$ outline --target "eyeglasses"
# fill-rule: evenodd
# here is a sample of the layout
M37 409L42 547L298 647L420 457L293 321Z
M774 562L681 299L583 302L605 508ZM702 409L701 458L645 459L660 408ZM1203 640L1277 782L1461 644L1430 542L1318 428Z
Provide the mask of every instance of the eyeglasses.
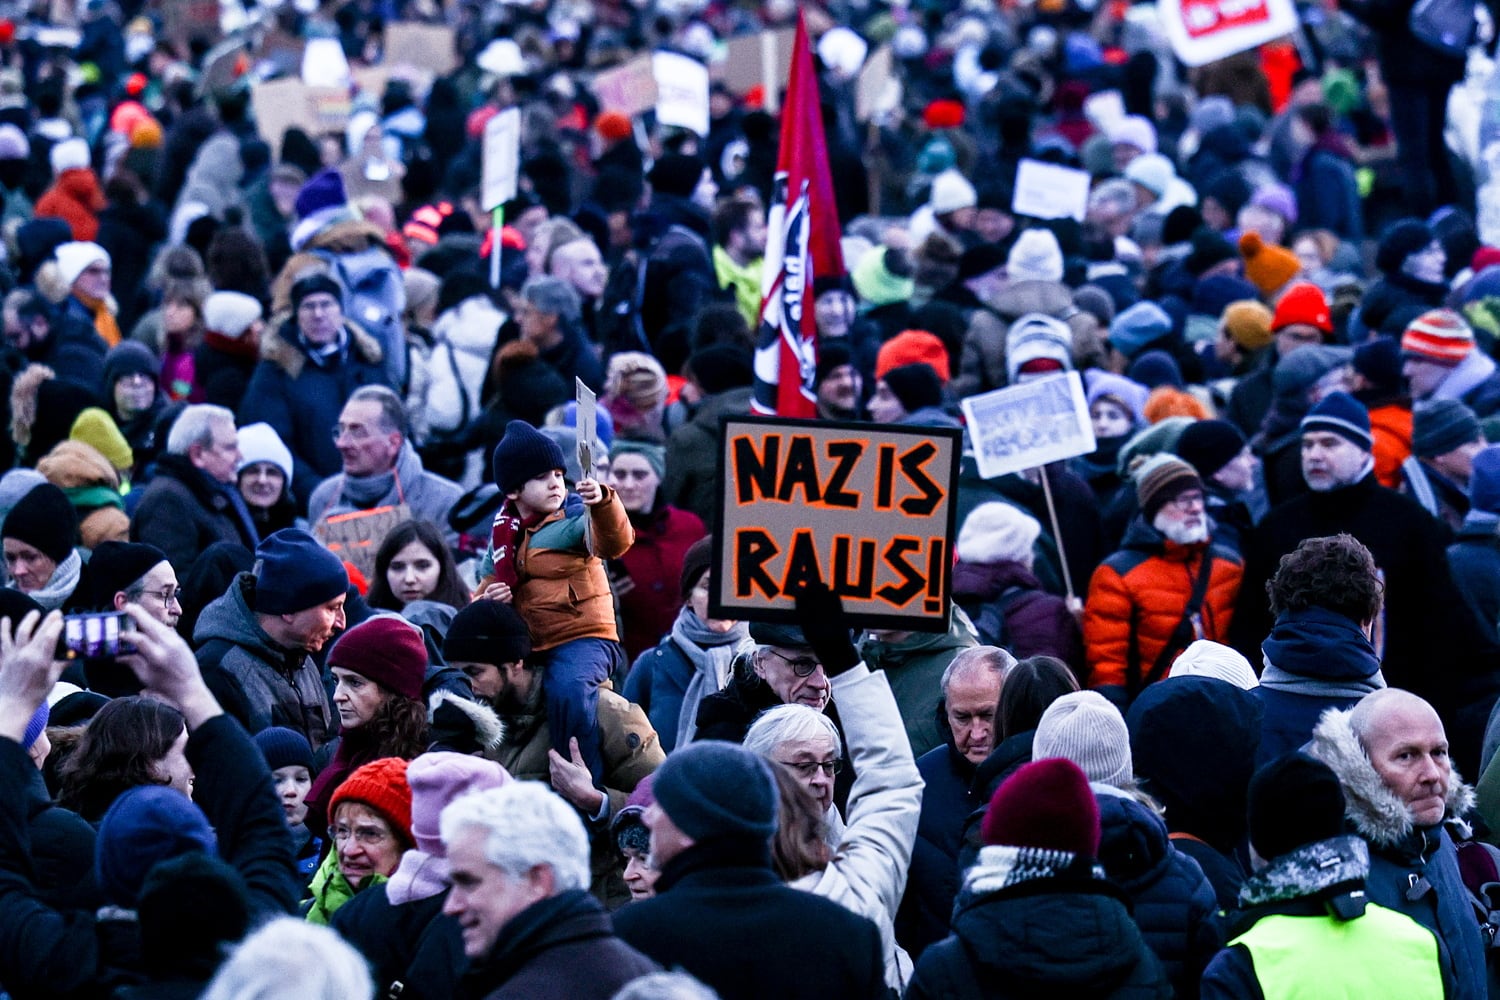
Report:
M327 835L337 845L343 845L352 838L360 847L373 849L382 846L390 839L390 834L383 830L373 827L350 828L330 825L327 829Z
M173 604L180 604L183 592L179 586L178 588L166 589L159 592L148 592L150 597L151 596L159 600L165 606L169 606Z
M836 758L831 760L799 762L777 761L782 765L791 769L804 779L812 779L821 770L827 777L831 778L840 773L843 767L843 759Z
M1180 511L1184 512L1203 507L1205 500L1204 493L1194 491L1184 493L1167 502L1171 506Z
M801 678L808 677L822 665L816 658L806 657L790 658L768 647L762 647L762 651L783 660L792 670L795 676Z

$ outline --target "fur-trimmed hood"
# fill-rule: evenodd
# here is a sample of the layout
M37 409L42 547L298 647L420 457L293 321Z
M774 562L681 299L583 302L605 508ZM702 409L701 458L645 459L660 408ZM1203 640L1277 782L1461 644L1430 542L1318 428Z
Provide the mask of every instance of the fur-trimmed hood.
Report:
M1307 749L1310 755L1328 765L1339 778L1346 800L1346 818L1357 833L1378 848L1392 848L1403 842L1414 831L1414 822L1407 804L1384 783L1367 756L1350 723L1351 710L1329 709L1319 720ZM1473 789L1464 783L1456 770L1452 770L1447 791L1445 819L1461 818L1473 809L1475 800Z
M483 756L493 760L506 735L506 724L490 707L446 690L438 690L431 696L428 718L431 725L435 713L441 705L447 704L461 712L473 722L475 740Z
M30 443L34 424L37 417L38 395L42 383L55 377L54 370L43 364L32 364L17 375L12 385L10 397L11 417L10 431L14 441L24 447Z
M375 247L385 247L384 232L375 224L359 220L349 220L331 224L316 234L300 251L289 258L278 273L271 287L272 299L271 310L274 315L290 311L290 291L293 284L306 273L313 271L329 272L329 265L323 252L338 255L355 253Z
M295 319L288 312L272 325L268 325L262 334L259 347L261 359L273 363L294 380L300 376L308 361L308 356L298 342L294 329ZM368 364L378 365L383 362L384 352L379 342L355 321L345 317L344 327L349 339L348 347L351 357Z

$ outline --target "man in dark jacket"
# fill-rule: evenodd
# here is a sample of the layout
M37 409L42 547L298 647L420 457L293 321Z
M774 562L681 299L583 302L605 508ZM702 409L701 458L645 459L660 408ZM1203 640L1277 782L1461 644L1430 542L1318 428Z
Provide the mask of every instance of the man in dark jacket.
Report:
M700 349L688 360L687 371L699 399L688 422L674 429L668 439L666 472L659 493L659 500L695 514L713 531L716 507L715 494L720 436L719 424L722 416L749 413L753 392L753 374L749 351L736 345L722 344Z
M607 1000L629 981L660 969L655 963L612 933L608 915L589 894L589 842L582 820L565 801L536 782L516 781L464 797L445 808L441 817L441 831L453 882L442 911L459 924L471 966L466 979L466 995L500 1000Z
M656 160L647 178L652 188L650 207L638 224L652 239L646 259L640 299L636 302L642 330L653 352L669 373L679 371L690 350L690 328L703 304L716 295L719 287L710 249L711 227L708 210L717 191L707 167L699 158L671 152Z
M1458 533L1456 542L1447 549L1447 557L1454 581L1477 626L1490 643L1500 643L1500 446L1489 446L1475 456L1469 487L1470 508Z
M5 344L28 363L44 364L52 368L58 377L83 386L96 393L100 388L108 346L89 324L65 316L32 288L19 288L5 296L3 311Z
M782 884L770 866L769 840L776 831L778 794L770 763L739 746L706 740L675 751L656 773L652 789L656 799L643 816L651 837L651 855L660 868L655 897L630 905L614 917L619 936L664 966L682 968L715 990L723 1000L873 998L886 996L880 935L873 923L833 902Z
M1401 337L1403 368L1414 401L1437 400L1457 400L1469 406L1480 419L1485 418L1500 410L1500 367L1476 342L1473 330L1460 314L1446 309L1437 309L1423 314L1411 321Z
M173 424L155 474L131 520L131 540L156 546L185 575L190 572L199 554L216 542L233 542L252 550L259 541L253 520L236 484L240 453L233 414L229 410L204 403L187 407Z

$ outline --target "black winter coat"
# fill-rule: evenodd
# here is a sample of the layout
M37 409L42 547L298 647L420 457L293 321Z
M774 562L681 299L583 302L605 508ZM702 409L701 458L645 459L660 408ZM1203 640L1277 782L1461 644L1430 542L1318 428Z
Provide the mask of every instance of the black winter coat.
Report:
M767 845L722 839L695 845L666 863L656 884L657 897L626 906L613 917L619 937L666 968L682 968L716 991L722 1000L873 1000L887 996L880 934L872 922L829 900L782 884L771 868Z
M979 630L982 642L993 643L997 637L986 634L986 608L994 608L998 621L1003 622L1003 644L1018 660L1038 655L1048 655L1063 660L1077 675L1085 668L1082 637L1078 622L1061 597L1044 592L1036 576L1020 564L1012 561L988 564L976 564L959 561L953 569L953 596Z
M228 494L212 486L204 473L192 465L185 456L167 454L159 458L155 474L131 520L131 541L153 544L162 550L180 577L190 572L198 556L211 545L220 542L238 543L253 551L255 541L244 532Z
M916 962L924 949L948 936L954 901L960 884L958 858L966 818L986 802L969 791L976 767L953 747L950 733L948 742L924 754L916 763L925 784L917 834L914 844L906 890L897 914L895 931L898 942Z
M379 997L387 996L393 984L400 983L402 1000L446 1000L455 995L466 961L459 924L442 914L446 893L398 905L389 902L386 882L357 893L334 913L331 926L362 954L369 964Z

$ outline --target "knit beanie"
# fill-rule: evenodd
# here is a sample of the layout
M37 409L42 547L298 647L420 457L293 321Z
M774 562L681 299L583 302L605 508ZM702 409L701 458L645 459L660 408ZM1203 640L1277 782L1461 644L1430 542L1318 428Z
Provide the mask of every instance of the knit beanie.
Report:
M422 631L398 615L381 613L347 630L334 644L327 658L328 667L338 667L358 674L403 697L415 700L420 698L428 664L428 657Z
M1265 243L1258 233L1248 232L1240 236L1239 245L1240 251L1245 260L1245 275L1265 295L1272 295L1301 271L1301 263L1298 257L1287 249L1278 245Z
M330 275L320 272L315 272L298 279L292 286L290 292L291 307L294 314L299 309L302 301L313 294L325 293L331 295L341 306L344 300L344 292L342 286Z
M1213 678L1247 690L1258 686L1258 679L1248 660L1233 648L1210 640L1200 639L1190 644L1174 661L1168 674L1169 678L1193 676Z
M255 550L256 559L253 571L256 579L254 611L270 615L293 614L319 606L345 594L349 585L348 574L342 562L307 532L296 528L284 528L265 538Z
M133 340L125 340L110 350L105 359L101 384L107 395L111 395L117 381L127 375L145 375L156 381L160 372L160 362L149 348L143 343Z
M318 172L303 185L294 202L294 214L299 219L305 219L318 212L345 206L348 202L342 176L338 170L329 168Z
M1096 691L1087 690L1060 695L1043 713L1033 738L1033 761L1063 756L1078 765L1090 782L1122 787L1133 779L1133 768L1128 729L1119 709Z
M1304 434L1316 431L1325 431L1339 435L1368 453L1374 448L1368 411L1365 406L1348 394L1340 391L1329 394L1312 408L1300 423L1300 432Z
M1091 369L1085 375L1087 382L1087 398L1090 408L1101 398L1107 398L1116 402L1140 424L1144 421L1143 409L1149 396L1149 390L1125 376L1098 369Z
M1478 452L1473 461L1468 493L1472 509L1494 514L1500 514L1500 445L1490 445Z
M40 737L48 725L50 710L49 705L44 701L33 714L24 731L21 743L22 749L29 751Z
M1155 153L1158 147L1155 127L1151 120L1141 115L1127 115L1120 119L1109 131L1109 140L1112 145L1129 145L1146 154Z
M1224 329L1237 346L1246 351L1257 351L1270 344L1274 338L1272 328L1274 316L1271 310L1259 301L1247 300L1233 303L1224 310L1222 320Z
M1134 473L1135 486L1138 503L1147 523L1151 522L1164 505L1182 493L1194 489L1202 490L1202 481L1194 468L1181 458L1170 454L1160 453L1149 458Z
M0 528L0 537L15 539L31 546L57 563L63 562L72 552L77 539L77 520L72 506L61 489L49 482L44 482L32 488L11 510Z
M633 133L633 127L630 117L621 112L613 110L608 110L603 112L595 119L594 128L601 138L608 142L615 142L625 139Z
M1072 333L1067 324L1051 316L1039 313L1029 313L1012 323L1006 333L1006 360L1008 381L1015 385L1023 375L1072 370Z
M375 760L358 768L335 790L328 806L327 814L331 822L342 802L359 802L372 808L388 821L407 846L414 843L412 832L412 793L407 779L408 761L399 758L392 757Z
M1228 261L1236 260L1239 256L1235 248L1222 234L1208 227L1201 227L1191 235L1191 251L1184 260L1183 265L1187 272L1194 277L1200 277L1212 268Z
M904 265L900 251L890 248L877 248L865 254L855 266L851 279L856 293L861 300L872 308L908 300L914 291L915 284L909 268Z
M69 170L90 168L91 164L91 157L88 144L83 138L69 137L53 145L49 153L49 161L54 179Z
M35 487L48 481L45 476L33 469L20 468L10 470L0 477L0 525L20 500Z
M1203 226L1203 219L1197 209L1189 205L1179 205L1166 213L1163 223L1162 238L1164 245L1171 246L1190 243L1193 237ZM1238 256L1231 251L1231 258Z
M91 446L102 455L116 471L121 472L132 469L134 464L134 453L127 440L108 412L98 407L88 407L78 414L70 431L70 439Z
M1369 381L1374 388L1388 392L1398 391L1402 384L1402 368L1401 349L1399 343L1391 337L1379 336L1355 347L1352 364L1355 371Z
M697 349L688 358L686 370L705 393L712 395L751 385L754 379L753 361L749 351L739 345L719 343Z
M1417 403L1413 410L1412 439L1412 452L1419 458L1435 458L1446 454L1462 446L1482 439L1482 431L1477 417L1472 409L1459 400L1443 399Z
M930 364L923 363L912 363L888 370L881 378L895 396L908 415L924 408L941 406L943 401L942 383Z
M875 373L877 379L883 378L893 368L920 363L928 364L937 375L941 383L946 384L951 377L948 352L942 341L935 334L922 330L905 330L885 342L877 353Z
M623 455L637 455L647 462L658 479L663 479L665 475L666 450L664 445L646 441L622 439L613 442L608 452L611 462Z
M977 505L964 520L956 544L956 554L959 560L969 564L988 565L1003 562L1016 562L1029 565L1033 558L1033 548L1041 533L1040 522L1011 503L992 501Z
M1345 799L1338 776L1324 763L1299 751L1277 757L1257 770L1251 779L1248 792L1249 840L1256 853L1266 859L1274 859L1305 845L1342 835L1345 831Z
M1128 358L1134 358L1148 347L1172 332L1172 319L1157 303L1141 300L1118 314L1110 325L1107 338L1109 343Z
M1123 175L1126 180L1140 186L1159 199L1165 195L1176 175L1172 162L1164 155L1157 153L1146 153L1134 159L1126 167Z
M1273 396L1297 412L1306 407L1309 391L1326 375L1334 369L1351 363L1353 353L1346 347L1317 344L1299 347L1278 361L1273 370L1272 377Z
M157 546L141 543L106 541L94 548L85 571L94 606L103 609L113 609L113 595L129 588L157 565L167 561L167 557Z
M1310 282L1298 282L1286 290L1277 301L1271 324L1272 332L1278 332L1290 325L1311 325L1325 335L1333 333L1332 317L1326 297L1321 288Z
M511 420L507 425L503 438L495 447L492 459L492 469L496 484L505 495L519 492L529 480L555 469L563 469L565 464L561 450L555 442L540 433L524 420Z
M262 307L260 301L249 295L234 291L216 291L206 298L203 308L203 322L205 329L231 339L238 339L253 323L262 318Z
M1156 390L1166 385L1181 390L1184 386L1184 379L1179 365L1169 352L1159 349L1153 349L1141 353L1131 363L1126 373L1126 377L1150 390Z
M532 643L527 624L510 604L491 600L477 600L460 609L450 625L443 641L443 657L451 663L471 662L499 665L524 661L531 653Z
M1380 238L1375 259L1376 269L1389 276L1398 275L1407 258L1429 246L1435 237L1427 224L1417 219L1405 219L1392 224Z
M679 153L667 153L657 159L647 175L647 179L656 192L683 198L690 198L703 175L704 163L700 158Z
M992 797L981 826L981 836L985 846L1005 846L1069 852L1080 857L1093 858L1098 854L1101 832L1098 804L1085 773L1070 759L1050 757L1024 764L1002 783Z
M294 473L293 459L289 449L282 441L276 431L268 423L260 422L237 429L237 437L241 458L237 472L259 462L269 463L281 471L289 487Z
M74 241L61 244L55 249L54 254L63 283L70 288L85 269L99 262L111 267L110 255L97 243L85 241Z
M1063 253L1054 232L1043 228L1032 228L1023 231L1012 246L1006 259L1007 278L1012 282L1032 280L1051 282L1062 282L1065 270Z
M766 842L776 831L779 793L768 761L737 744L706 739L675 750L656 771L652 788L658 805L678 829L697 842L736 837Z
M849 345L844 342L845 338L823 340L817 344L817 357L814 387L817 388L838 369L853 364L853 353Z
M157 863L194 851L216 855L217 844L214 832L202 810L180 791L161 785L144 785L129 789L116 798L101 821L95 846L95 865L100 888L107 902L133 909L146 876Z
M931 186L928 203L934 215L940 216L966 208L974 207L977 203L977 193L974 187L964 175L955 168L950 168L941 172L934 177Z
M508 772L499 764L482 757L444 751L423 753L412 761L405 772L411 795L411 830L416 848L424 853L440 858L447 857L441 837L439 819L444 808L466 794L498 788L512 780Z
M1229 421L1216 419L1198 421L1188 427L1179 439L1176 451L1177 455L1192 466L1203 480L1209 479L1240 454L1246 445L1246 439L1238 427Z
M1401 338L1401 352L1408 357L1451 367L1457 366L1475 349L1476 343L1472 329L1458 313L1445 309L1435 309L1422 314L1407 326Z
M300 766L308 770L310 775L316 771L312 749L306 737L298 731L285 727L273 726L259 732L252 738L265 759L268 767L273 772L284 767Z
M692 544L684 554L679 580L681 600L685 603L703 576L711 569L713 548L713 536L705 536Z

